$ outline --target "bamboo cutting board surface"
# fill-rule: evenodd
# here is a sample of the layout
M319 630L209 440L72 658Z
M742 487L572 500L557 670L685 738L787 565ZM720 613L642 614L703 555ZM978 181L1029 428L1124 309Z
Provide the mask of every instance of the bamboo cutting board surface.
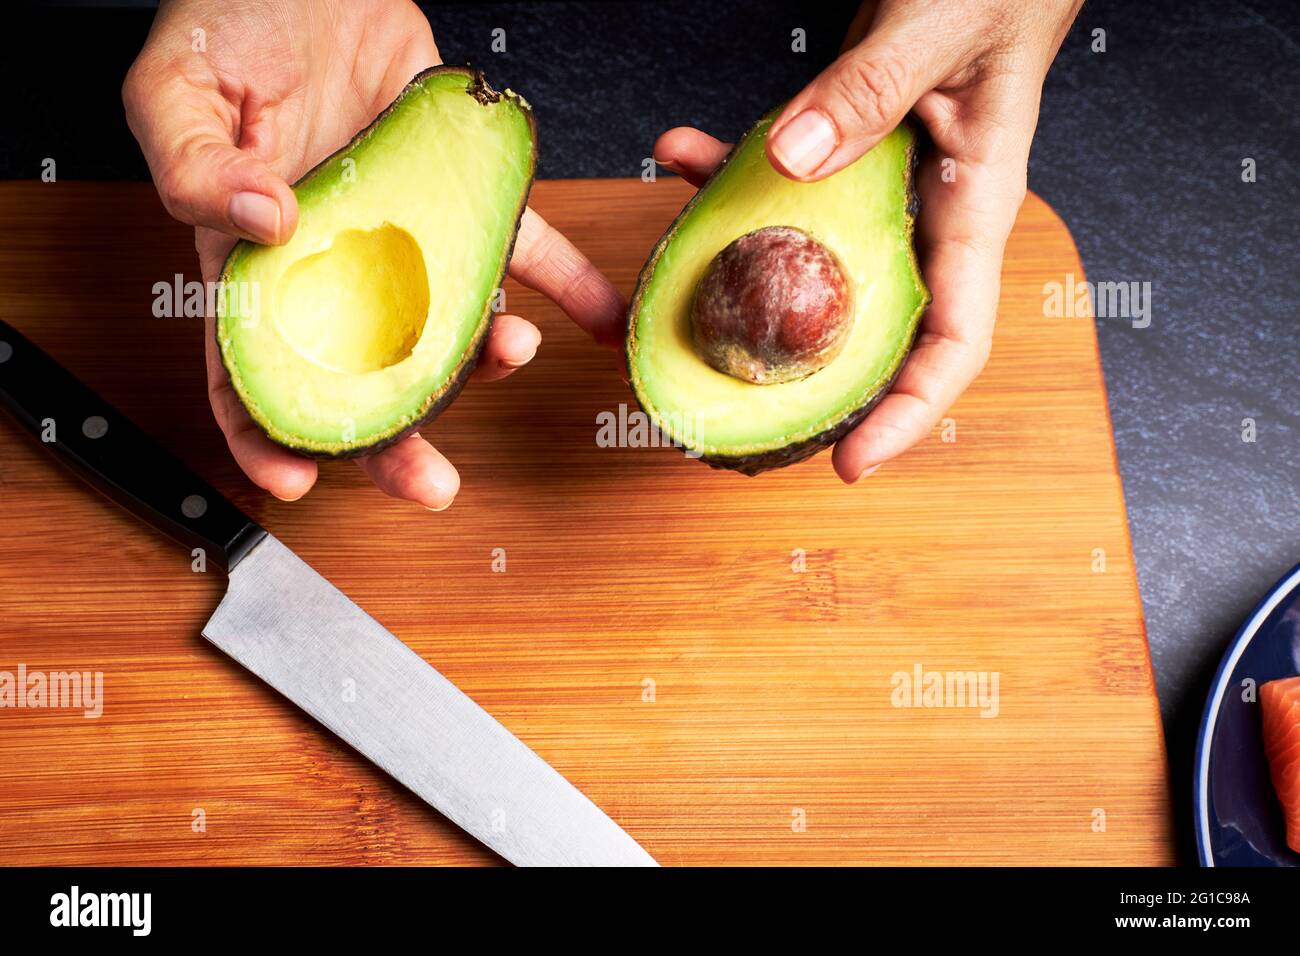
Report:
M152 317L154 282L198 278L189 230L169 221L147 185L7 183L0 187L0 313L232 498L567 776L664 864L1160 864L1172 861L1164 750L1092 319L1043 317L1044 283L1084 275L1067 229L1040 199L1029 197L1008 248L995 350L984 374L950 413L951 427L850 489L834 478L828 455L753 479L711 470L671 449L597 448L597 414L633 401L609 354L588 343L555 307L511 283L507 306L541 325L545 340L534 363L505 382L472 386L426 433L462 471L462 490L453 508L439 515L384 498L351 462L323 466L318 488L295 504L259 494L235 468L206 406L200 321ZM87 720L79 710L0 709L0 862L8 864L476 864L497 859L200 638L224 589L220 573L193 573L189 555L85 487L0 415L0 671L102 671L103 716ZM539 182L532 203L628 292L647 252L691 192L679 180ZM922 671L998 674L998 709L895 707L896 676Z

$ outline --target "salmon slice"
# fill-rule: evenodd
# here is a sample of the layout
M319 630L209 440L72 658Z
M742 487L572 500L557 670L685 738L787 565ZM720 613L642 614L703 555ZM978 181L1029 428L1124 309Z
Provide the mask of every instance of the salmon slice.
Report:
M1300 675L1264 683L1260 688L1259 698L1262 709L1264 747L1269 763L1272 781L1283 809L1287 832L1287 845L1300 853Z

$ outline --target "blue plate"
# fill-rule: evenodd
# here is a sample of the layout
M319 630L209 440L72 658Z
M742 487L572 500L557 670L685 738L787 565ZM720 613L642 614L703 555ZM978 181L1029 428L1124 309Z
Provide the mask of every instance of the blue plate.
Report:
M1267 681L1300 674L1300 565L1295 566L1261 601L1238 633L1218 668L1203 716L1196 752L1194 807L1198 853L1202 866L1275 866L1300 867L1300 855L1286 847L1283 813L1270 779L1263 745L1258 702L1243 700L1250 679L1256 689Z

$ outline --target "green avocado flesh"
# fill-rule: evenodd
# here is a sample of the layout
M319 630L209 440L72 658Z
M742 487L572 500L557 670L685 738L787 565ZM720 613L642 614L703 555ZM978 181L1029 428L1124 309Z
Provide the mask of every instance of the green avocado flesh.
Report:
M239 242L225 264L216 338L234 389L254 420L272 440L310 456L345 457L373 452L400 439L448 405L473 368L491 322L493 301L501 283L535 170L535 132L529 105L512 92L495 93L476 70L439 66L417 76L374 123L295 185L300 220L292 239L281 247Z
M765 154L765 137L776 111L750 130L663 236L641 273L630 311L627 347L631 383L640 404L664 435L707 463L752 474L807 458L847 433L885 393L905 358L929 298L912 247L914 196L912 185L916 134L903 124L856 162L819 183L797 183L776 172ZM740 236L770 225L801 228L840 258L853 293L853 323L842 351L826 365L805 378L773 384L754 384L716 370L698 355L692 338L691 311L695 289L716 255Z

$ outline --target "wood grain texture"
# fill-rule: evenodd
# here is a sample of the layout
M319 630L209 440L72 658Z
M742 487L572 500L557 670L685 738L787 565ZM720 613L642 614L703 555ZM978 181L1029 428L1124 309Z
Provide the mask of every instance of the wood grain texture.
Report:
M1158 864L1172 861L1164 750L1092 320L1043 317L1043 283L1083 272L1066 228L1039 198L1028 198L1008 249L996 346L985 373L952 411L957 441L930 440L851 489L837 482L826 456L754 479L712 471L670 449L597 448L596 414L632 400L612 361L539 296L508 285L508 308L540 323L546 339L534 363L505 382L473 386L426 432L462 471L462 492L451 510L437 515L384 498L352 463L325 464L317 489L292 505L261 495L235 469L206 405L199 320L153 318L153 283L197 274L189 231L169 221L146 185L8 184L0 186L1 313L230 496L559 769L665 864ZM220 575L192 573L188 555L97 496L0 417L0 670L102 670L104 716L86 720L79 711L0 709L0 861L11 864L478 863L496 859L209 645L199 632L224 590ZM629 292L642 259L690 192L682 182L543 181L533 203ZM999 714L892 706L892 674L924 669L999 673ZM505 548L507 572L492 572L494 548ZM795 548L806 552L806 572L792 570ZM1105 549L1105 573L1094 573L1094 549ZM200 807L207 831L191 828Z

